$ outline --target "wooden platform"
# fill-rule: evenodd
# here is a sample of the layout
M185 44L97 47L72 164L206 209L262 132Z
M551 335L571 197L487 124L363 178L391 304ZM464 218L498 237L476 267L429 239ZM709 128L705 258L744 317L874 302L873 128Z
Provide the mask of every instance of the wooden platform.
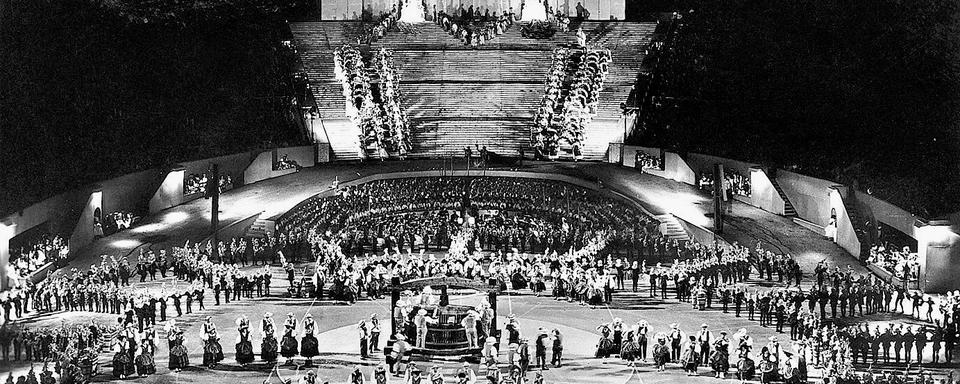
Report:
M498 154L512 156L522 147L529 147L529 134L535 111L543 94L553 48L575 45L576 33L558 33L550 39L536 40L520 36L520 26L516 25L484 46L474 48L464 45L434 23L417 24L408 32L394 31L363 49L367 53L384 48L394 52L395 63L401 74L400 89L404 96L403 105L411 122L413 148L410 155L416 157L433 157L462 155L464 146L481 145ZM587 35L589 45L611 50L613 61L602 92L597 115L588 127L584 153L586 160L598 160L604 158L608 143L621 140L623 129L619 105L627 100L639 71L644 52L657 24L611 21L583 23L582 28ZM339 129L346 118L341 87L333 77L333 50L345 43L355 43L350 34L357 22L356 21L291 23L291 29L336 158L349 159L355 147L348 144L356 142L356 138L342 137L356 135L356 130ZM339 123L326 124L331 119Z

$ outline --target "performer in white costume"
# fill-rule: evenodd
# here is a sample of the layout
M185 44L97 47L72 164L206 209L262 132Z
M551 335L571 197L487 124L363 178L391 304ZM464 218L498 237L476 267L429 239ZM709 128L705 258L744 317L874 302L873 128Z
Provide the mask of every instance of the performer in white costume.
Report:
M399 22L408 23L421 23L426 22L424 17L425 13L422 0L404 0L403 5L401 9Z
M546 8L542 0L526 0L522 11L521 22L542 21L547 21L547 13Z

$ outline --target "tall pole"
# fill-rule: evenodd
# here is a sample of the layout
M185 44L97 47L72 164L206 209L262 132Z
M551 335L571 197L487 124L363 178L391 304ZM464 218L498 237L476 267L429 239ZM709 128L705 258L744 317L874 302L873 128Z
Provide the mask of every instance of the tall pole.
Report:
M211 225L212 241L213 243L211 248L213 254L211 255L214 260L220 260L219 247L217 232L219 221L219 199L220 195L219 182L219 172L217 163L210 164L208 175L208 178L206 186L207 190L207 195L211 200Z

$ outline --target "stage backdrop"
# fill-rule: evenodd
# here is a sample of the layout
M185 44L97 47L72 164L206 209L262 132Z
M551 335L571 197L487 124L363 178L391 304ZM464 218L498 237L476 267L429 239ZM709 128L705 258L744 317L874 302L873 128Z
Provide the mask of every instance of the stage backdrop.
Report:
M590 19L595 20L624 19L625 5L625 0L547 0L552 10L558 9L565 14L572 16L585 15ZM364 9L374 15L388 11L399 1L393 0L319 0L322 20L359 20ZM433 7L451 13L462 7L466 9L472 6L476 9L484 10L489 9L491 13L499 13L512 7L516 13L520 10L521 0L424 0L427 5L428 18L432 18Z

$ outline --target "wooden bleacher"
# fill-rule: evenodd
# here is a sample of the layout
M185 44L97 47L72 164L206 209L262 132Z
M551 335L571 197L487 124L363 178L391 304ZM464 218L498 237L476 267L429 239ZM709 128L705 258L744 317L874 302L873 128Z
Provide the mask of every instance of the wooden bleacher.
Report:
M434 23L417 24L410 32L391 31L383 38L362 49L367 53L383 48L394 51L394 62L401 75L400 89L404 97L402 104L411 122L412 157L432 157L462 155L464 146L485 145L493 152L513 157L521 147L529 147L529 136L534 114L542 96L553 49L563 45L572 46L576 41L575 32L557 33L552 39L538 40L521 37L519 25L515 25L502 35L478 48L466 46ZM587 128L584 156L587 160L604 159L609 142L621 140L623 129L619 105L627 100L640 68L643 54L657 24L608 21L589 21L581 24L590 45L610 49L613 60L601 94L597 115ZM328 22L291 23L290 25L336 159L352 159L357 157L356 137L358 132L345 117L342 89L333 76L333 50L352 39L345 33L353 21Z

